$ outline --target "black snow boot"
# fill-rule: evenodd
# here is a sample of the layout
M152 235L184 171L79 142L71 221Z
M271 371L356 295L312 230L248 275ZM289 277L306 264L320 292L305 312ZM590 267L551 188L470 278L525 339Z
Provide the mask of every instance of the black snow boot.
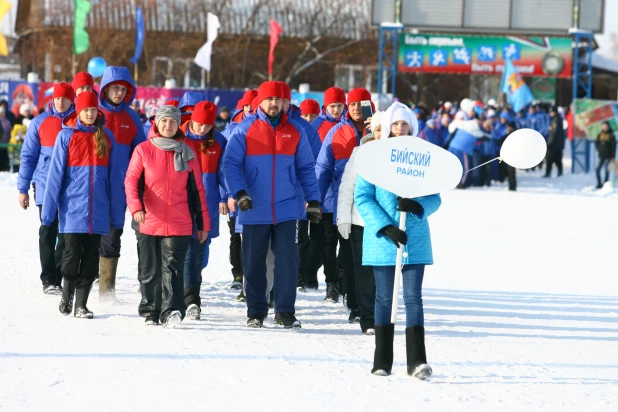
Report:
M371 372L372 374L380 376L387 376L391 374L393 359L393 357L394 324L389 324L387 325L375 325L375 340L376 346L374 356L374 363Z
M78 318L93 319L93 313L86 306L92 285L88 285L76 289L75 296L75 305L74 316Z
M407 366L407 371L408 375L423 380L432 375L432 369L427 363L425 343L425 335L423 326L414 326L406 328L406 344Z
M63 289L62 295L59 306L59 311L64 315L69 315L73 309L73 303L75 291L75 281L64 278L63 281L63 285L62 289Z

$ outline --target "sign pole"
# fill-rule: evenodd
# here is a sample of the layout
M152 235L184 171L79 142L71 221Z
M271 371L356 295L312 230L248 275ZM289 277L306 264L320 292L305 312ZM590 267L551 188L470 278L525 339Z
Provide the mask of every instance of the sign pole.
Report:
M399 293L402 276L402 266L403 261L404 245L400 245L397 251L396 259L395 272L393 291L392 305L391 314L391 323L395 324L396 322L399 297ZM406 226L406 212L400 212L400 216L399 229L405 232Z

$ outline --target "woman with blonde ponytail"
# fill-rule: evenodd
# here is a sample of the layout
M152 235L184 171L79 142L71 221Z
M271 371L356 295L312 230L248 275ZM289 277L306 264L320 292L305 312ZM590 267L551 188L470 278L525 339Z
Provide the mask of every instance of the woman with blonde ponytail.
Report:
M98 110L98 98L95 93L84 91L75 100L75 112L63 120L63 127L56 140L49 169L41 216L42 224L48 226L52 224L57 210L59 222L59 232L64 234L65 246L62 257L61 271L63 278L63 292L59 307L61 314L68 315L73 311L75 317L91 319L94 315L86 306L91 287L99 268L99 248L101 236L108 234L111 226L120 230L124 225L124 197L122 175L122 170L114 153L115 140L113 134L105 127L103 114Z

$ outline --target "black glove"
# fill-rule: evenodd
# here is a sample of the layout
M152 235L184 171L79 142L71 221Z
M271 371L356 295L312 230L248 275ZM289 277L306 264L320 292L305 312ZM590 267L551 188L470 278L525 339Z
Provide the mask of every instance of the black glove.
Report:
M251 198L245 190L241 190L236 194L235 198L236 198L239 209L244 212L250 209L252 209L252 200Z
M322 211L319 205L319 201L313 200L308 202L307 211L307 219L312 223L318 223L321 219L322 215Z
M399 247L401 243L401 245L406 245L408 240L407 234L403 231L393 225L389 225L384 228L380 231L383 235L391 239L396 246Z
M417 201L407 198L402 198L398 197L398 205L397 210L404 212L410 212L416 214L420 214L423 212L423 208Z

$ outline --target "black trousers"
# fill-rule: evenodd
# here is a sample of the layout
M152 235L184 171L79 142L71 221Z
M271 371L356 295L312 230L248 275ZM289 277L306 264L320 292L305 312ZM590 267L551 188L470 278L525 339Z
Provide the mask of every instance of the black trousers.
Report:
M39 231L39 249L41 268L41 273L40 278L43 284L47 284L60 285L62 281L62 276L61 269L64 244L63 234L58 233L58 216L56 212L56 217L50 226L45 226L41 225ZM40 218L41 216L42 206L38 205Z
M138 232L137 236L139 253L139 269L138 273L142 298L140 302L138 311L141 317L151 316L158 317L163 321L174 310L180 311L183 318L185 314L184 291L184 263L191 236L180 236L166 237L145 235Z
M309 222L306 220L299 220L298 228L298 248L300 259L299 274L299 278L306 279L306 273L310 257L310 249L309 226Z
M76 289L85 288L90 289L95 278L98 274L99 268L99 250L101 235L65 233L63 236L64 240L64 248L62 256L62 264L61 271L63 276L68 279L76 281Z
M354 262L352 251L351 243L350 239L345 239L337 232L339 243L339 258L343 271L343 280L344 285L340 288L345 290L345 294L347 297L347 307L350 309L358 309L356 290L356 282Z
M508 186L510 191L516 191L517 184L516 181L516 170L513 166L507 165Z
M317 273L322 264L324 267L325 280L327 284L333 283L338 285L339 279L337 265L337 257L338 233L337 228L333 223L333 213L323 213L321 221L317 224L310 224L310 235L309 260L306 273L305 282L317 282Z
M101 241L99 253L100 257L111 258L120 258L121 242L121 237L123 233L123 229L116 229L110 226L110 231L108 235L102 236Z
M360 325L362 330L374 327L374 316L376 289L374 275L372 266L362 266L362 247L364 227L356 225L352 225L350 237L351 248L354 264L354 271L356 287L356 297L360 314Z
M552 169L552 165L555 164L558 170L558 176L561 176L563 172L562 158L563 150L561 149L557 150L548 148L546 156L546 171L545 175L550 177Z
M232 267L232 274L235 279L239 278L243 276L242 251L242 243L240 234L236 233L235 229L236 221L237 217L230 217L228 222L228 226L230 231L230 248L229 260Z

